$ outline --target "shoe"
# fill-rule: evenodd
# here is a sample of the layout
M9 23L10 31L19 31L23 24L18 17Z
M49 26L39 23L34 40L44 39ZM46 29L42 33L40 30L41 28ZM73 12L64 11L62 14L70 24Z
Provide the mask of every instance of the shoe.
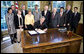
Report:
M13 40L11 40L11 43L14 44Z
M20 43L20 41L17 42Z

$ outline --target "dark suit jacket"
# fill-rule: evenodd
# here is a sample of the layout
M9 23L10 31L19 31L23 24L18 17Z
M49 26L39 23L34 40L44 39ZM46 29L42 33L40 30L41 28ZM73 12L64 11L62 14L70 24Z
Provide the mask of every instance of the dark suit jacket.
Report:
M49 26L51 14L50 11L47 11L46 15L44 15L44 11L42 11L42 17L43 15L46 19L45 20L47 24L47 26Z
M57 11L53 20L51 15L50 22L50 28L56 28L58 24L59 26L60 22L60 15ZM52 12L52 14L53 14L53 13Z
M71 20L71 25L77 27L81 17L81 14L77 12L76 16L74 12Z
M60 16L60 26L64 26L62 25L66 24L66 14L64 12L62 16Z
M19 22L17 14L14 19L15 29L20 29L19 26Z
M44 21L42 25L40 25L40 21L37 21L34 25L35 28L38 28L44 30L42 29L48 28L48 27L45 21Z
M17 15L17 11L16 10L12 10L12 12L14 15L15 17Z
M25 21L24 20L25 20L25 16L23 14L23 10L21 14L23 18L23 23L23 25ZM25 15L29 13L27 12L29 11L25 10Z
M66 25L67 23L71 24L72 12L73 14L72 10L68 10L70 11L67 13L66 12L68 11L66 9L65 13L66 13L66 18L67 18Z

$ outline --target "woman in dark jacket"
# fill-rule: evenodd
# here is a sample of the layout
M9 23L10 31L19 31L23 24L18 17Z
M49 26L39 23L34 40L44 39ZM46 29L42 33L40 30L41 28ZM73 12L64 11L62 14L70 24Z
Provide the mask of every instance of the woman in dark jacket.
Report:
M19 44L21 37L21 32L23 29L23 19L21 14L21 10L18 10L18 12L14 19L15 25L15 27L17 31L17 40Z

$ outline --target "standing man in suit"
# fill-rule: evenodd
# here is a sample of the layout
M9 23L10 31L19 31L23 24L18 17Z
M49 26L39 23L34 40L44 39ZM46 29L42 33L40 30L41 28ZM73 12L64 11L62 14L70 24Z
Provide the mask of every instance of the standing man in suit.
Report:
M78 7L74 7L74 11L71 21L71 32L72 30L75 34L76 33L76 29L80 20L81 16L79 12L78 11Z
M34 19L35 23L40 20L41 17L42 19L42 14L41 13L38 9L38 5L35 5L35 10L33 11Z
M17 14L17 12L14 5L11 5L12 13L14 14L13 18L14 16L14 19ZM16 40L17 38L16 34L17 35L16 33L14 34L15 42L18 40ZM14 24L15 26L15 23Z
M25 10L25 5L22 5L22 13L21 13L23 20L23 26L25 29L25 22L24 24L25 19L25 15L29 13L27 12L29 11Z
M12 13L15 15L13 16L17 15L17 12L14 5L11 5Z
M60 15L57 11L57 8L53 8L53 11L51 15L52 15L50 19L50 26L51 28L55 28L59 27L60 21L60 17L59 19Z
M71 22L72 14L73 13L71 9L71 5L69 5L68 4L67 9L65 12L67 17L67 21L66 24L67 30L69 30L71 26Z
M48 11L48 7L47 4L44 8L44 10L42 12L42 16L46 17L45 18L45 22L46 21L48 28L49 26L50 19L51 15L50 17L51 14L49 10Z
M64 7L61 7L60 10L60 27L65 27L66 25L66 16L64 12Z

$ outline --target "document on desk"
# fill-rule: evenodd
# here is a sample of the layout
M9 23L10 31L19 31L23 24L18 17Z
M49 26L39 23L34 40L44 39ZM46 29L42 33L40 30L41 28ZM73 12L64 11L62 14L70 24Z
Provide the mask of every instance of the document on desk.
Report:
M40 34L47 33L45 31L41 30L35 30Z
M30 31L27 32L31 35L39 34L34 30Z
M47 33L45 31L41 30L32 30L27 32L32 36L35 35Z

